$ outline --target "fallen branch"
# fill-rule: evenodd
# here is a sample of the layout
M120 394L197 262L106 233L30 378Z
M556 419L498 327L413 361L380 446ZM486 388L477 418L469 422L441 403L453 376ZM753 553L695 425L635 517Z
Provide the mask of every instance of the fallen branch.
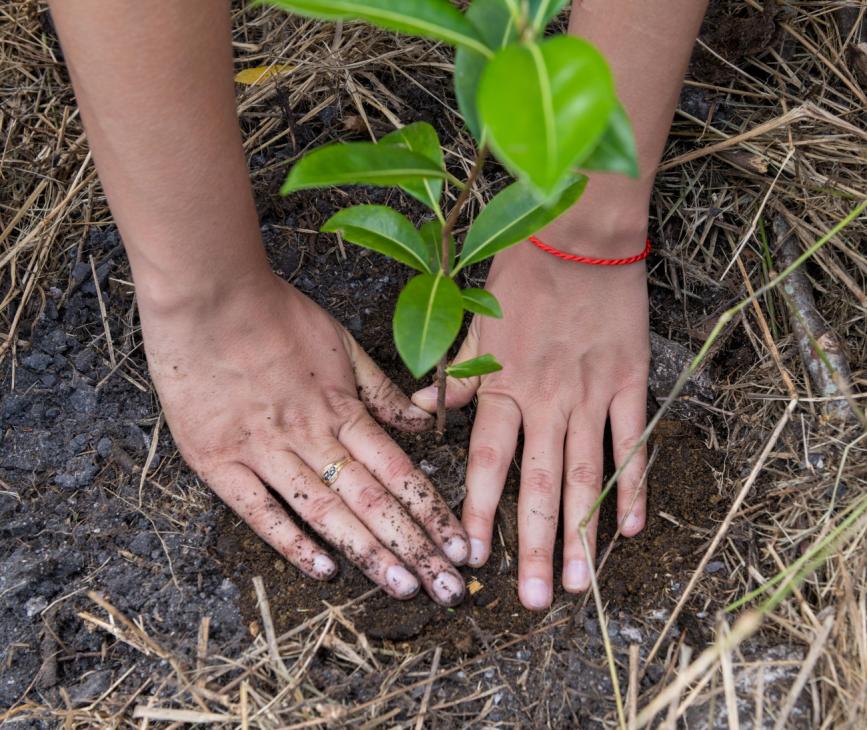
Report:
M848 421L855 420L855 412L846 397L851 391L851 372L836 332L827 324L817 309L810 282L803 268L795 268L781 286L789 312L789 321L796 339L801 358L813 384L819 395L830 399L824 403L824 414L829 418ZM778 242L777 256L781 269L789 267L801 254L793 234L782 215L774 219L773 229Z

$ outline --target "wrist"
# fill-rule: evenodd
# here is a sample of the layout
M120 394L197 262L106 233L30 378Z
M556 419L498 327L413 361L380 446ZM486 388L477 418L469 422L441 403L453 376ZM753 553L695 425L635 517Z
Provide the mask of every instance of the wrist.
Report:
M194 272L178 270L169 271L139 266L133 267L137 304L143 317L150 318L168 319L178 316L188 316L222 309L241 299L259 295L271 287L274 276L263 254L260 261L257 257L243 265L239 264L231 271L219 271L209 268Z
M566 253L596 258L627 258L643 252L647 236L650 184L642 180L631 180L618 175L593 174L584 194L574 206L534 235L544 243Z

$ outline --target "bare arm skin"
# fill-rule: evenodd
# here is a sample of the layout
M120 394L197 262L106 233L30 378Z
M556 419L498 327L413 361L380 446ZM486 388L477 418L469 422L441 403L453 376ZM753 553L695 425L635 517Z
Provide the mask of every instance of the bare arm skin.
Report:
M271 272L261 241L237 119L233 86L229 4L227 0L74 0L53 0L51 5L97 167L131 262L149 367L175 441L188 463L258 534L306 574L321 579L332 577L337 567L325 550L303 533L265 487L273 489L325 540L341 550L390 595L406 599L422 586L436 600L448 606L464 597L463 581L450 562L463 563L469 554L465 531L424 476L371 417L414 430L429 428L431 417L410 403L327 313ZM355 457L329 489L318 477L323 467L348 455Z
M471 438L463 521L471 541L470 565L482 565L490 555L494 515L516 447L519 429L523 427L524 439L518 512L519 538L519 594L526 608L545 609L553 597L553 551L562 496L564 535L563 587L570 592L589 588L588 562L579 537L579 526L600 493L602 481L602 445L606 416L611 421L615 458L619 466L645 427L649 353L647 288L644 262L624 267L597 267L564 262L524 243L496 256L486 285L501 301L504 319L475 318L457 361L492 352L505 365L503 371L477 379L448 382L448 406L460 407L478 395L478 408ZM634 125L642 173L639 181L612 174L592 174L584 196L572 209L538 234L543 241L560 249L597 257L622 257L641 252L645 241L650 194L693 43L706 7L705 0L574 0L569 32L589 39L603 51L613 70L617 89ZM643 450L630 461L618 483L618 514L623 535L636 535L645 525L645 496L641 479L647 459ZM435 410L435 386L415 393L413 402L430 411ZM595 554L596 517L587 536Z

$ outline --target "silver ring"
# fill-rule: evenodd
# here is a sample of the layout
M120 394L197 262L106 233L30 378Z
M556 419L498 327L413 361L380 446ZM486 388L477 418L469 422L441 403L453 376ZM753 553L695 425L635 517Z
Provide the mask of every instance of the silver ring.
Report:
M330 463L324 467L321 473L321 480L328 486L332 486L336 481L342 469L351 462L354 460L351 456L346 456L338 461Z

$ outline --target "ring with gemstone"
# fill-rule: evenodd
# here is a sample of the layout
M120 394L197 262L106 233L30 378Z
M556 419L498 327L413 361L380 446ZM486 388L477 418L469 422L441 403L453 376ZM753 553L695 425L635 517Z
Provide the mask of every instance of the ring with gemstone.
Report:
M348 464L353 461L352 456L347 456L337 461L329 464L321 471L321 478L324 483L329 486L333 485L337 479L341 470Z

